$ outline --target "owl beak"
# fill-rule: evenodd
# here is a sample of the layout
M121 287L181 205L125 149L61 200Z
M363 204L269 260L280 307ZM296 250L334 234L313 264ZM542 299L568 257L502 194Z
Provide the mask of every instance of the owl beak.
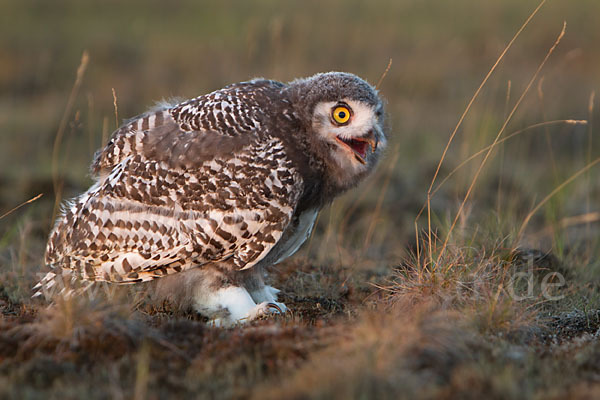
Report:
M353 154L356 160L363 164L367 163L365 159L367 155L368 151L373 152L377 149L378 142L372 130L364 137L355 137L347 139L343 138L339 136L336 136L336 141L342 145L350 150Z
M377 149L378 143L378 142L374 135L372 133L371 135L372 137L368 139L367 143L371 146L371 151L373 152Z

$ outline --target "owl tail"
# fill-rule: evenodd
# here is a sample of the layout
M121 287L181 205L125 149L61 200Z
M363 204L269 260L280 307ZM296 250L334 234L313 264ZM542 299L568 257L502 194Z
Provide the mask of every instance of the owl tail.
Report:
M68 298L82 294L92 286L93 282L86 282L82 284L73 272L69 270L62 270L61 273L49 272L33 287L34 292L32 298L43 296L47 300L53 299L56 296L61 296L64 298Z

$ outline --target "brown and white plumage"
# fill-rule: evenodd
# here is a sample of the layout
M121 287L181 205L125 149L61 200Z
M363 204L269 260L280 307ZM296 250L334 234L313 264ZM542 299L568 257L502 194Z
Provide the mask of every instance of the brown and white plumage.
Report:
M294 253L309 234L318 210L339 194L353 186L371 171L385 142L382 126L382 104L373 88L356 76L344 73L326 73L286 84L262 79L233 85L174 106L166 106L133 119L115 132L107 146L97 153L91 168L97 181L89 190L67 205L51 233L46 252L46 262L53 270L38 285L39 293L54 288L61 275L76 276L88 281L131 283L164 277L164 287L171 288L178 279L189 289L189 305L224 325L263 314L274 303L282 310L286 307L275 301L276 290L264 285L262 278L263 267L280 261ZM340 115L349 120L337 123Z

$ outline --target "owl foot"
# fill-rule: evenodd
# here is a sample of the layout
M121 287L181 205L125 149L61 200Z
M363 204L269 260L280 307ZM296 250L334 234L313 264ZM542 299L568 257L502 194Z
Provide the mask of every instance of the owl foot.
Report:
M238 324L242 324L274 314L283 314L287 311L287 307L283 303L271 302L264 302L257 305L247 312L247 315L239 319L234 320L229 316L221 318L216 318L210 321L210 325L217 327L230 327Z
M282 314L287 311L287 307L283 303L271 302L264 302L259 304L253 309L249 312L247 318L246 316L247 321L241 320L237 322L245 322L249 321L274 314Z
M196 299L195 307L198 312L204 315L211 317L210 324L216 327L229 327L239 324L243 324L261 317L279 313L282 314L287 311L287 307L282 303L276 302L271 290L265 289L265 292L269 292L271 300L267 301L263 301L257 304L245 288L238 287L225 287L217 290L213 292L200 294Z
M281 291L271 286L265 285L260 289L255 291L251 291L250 294L252 298L258 305L266 303L270 304L274 307L273 309L277 310L280 314L284 314L288 310L285 304L277 301L278 293Z

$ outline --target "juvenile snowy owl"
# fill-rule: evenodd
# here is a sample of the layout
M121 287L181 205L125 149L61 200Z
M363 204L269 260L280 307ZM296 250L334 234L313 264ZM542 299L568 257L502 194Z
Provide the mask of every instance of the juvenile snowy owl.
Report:
M372 171L386 142L383 126L383 105L375 89L356 75L333 71L286 83L260 79L235 84L174 106L165 106L132 119L114 133L108 144L96 154L92 169L96 182L90 189L67 205L50 235L45 260L52 269L36 287L39 294L58 287L58 283L78 278L87 281L104 281L125 284L159 279L157 290L173 300L186 304L218 325L225 326L247 321L271 312L285 312L286 306L277 302L278 290L264 284L265 267L279 262L293 254L309 236L318 211L335 197L358 183Z

